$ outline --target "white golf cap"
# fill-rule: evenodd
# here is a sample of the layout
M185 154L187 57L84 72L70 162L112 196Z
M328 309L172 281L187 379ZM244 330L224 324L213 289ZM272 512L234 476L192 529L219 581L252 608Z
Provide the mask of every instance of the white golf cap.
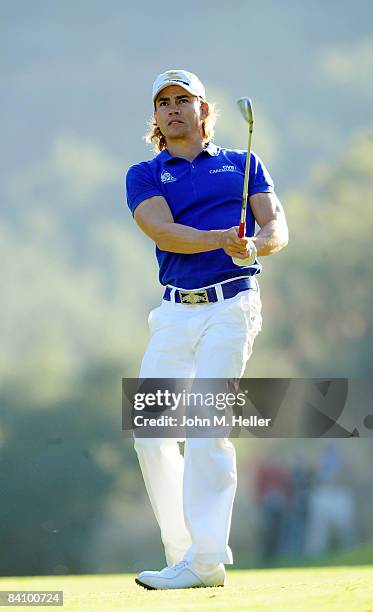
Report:
M197 76L190 72L183 70L169 70L158 75L153 84L152 94L154 103L159 92L166 87L170 85L178 85L190 93L205 99L205 88Z

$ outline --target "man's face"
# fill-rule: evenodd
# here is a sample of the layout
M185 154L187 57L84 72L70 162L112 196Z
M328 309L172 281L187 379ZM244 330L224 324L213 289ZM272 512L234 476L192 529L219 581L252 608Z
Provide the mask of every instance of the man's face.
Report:
M206 102L202 102L199 98L191 94L181 87L177 85L171 85L161 90L156 99L154 118L157 125L167 140L184 139L201 133L201 127L202 121L206 118L208 110L208 106Z

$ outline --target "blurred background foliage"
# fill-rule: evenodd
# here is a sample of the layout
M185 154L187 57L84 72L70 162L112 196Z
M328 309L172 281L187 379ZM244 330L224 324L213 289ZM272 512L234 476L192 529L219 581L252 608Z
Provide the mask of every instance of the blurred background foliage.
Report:
M264 325L246 374L261 377L370 377L372 372L373 146L372 100L373 80L372 4L364 0L341 7L337 0L301 5L290 0L228 3L211 0L168 8L145 1L141 7L113 0L105 7L97 0L59 3L36 0L32 4L2 2L1 65L3 80L0 201L0 256L2 272L0 311L0 466L0 513L1 573L5 575L94 571L136 571L144 560L160 562L160 543L131 442L121 432L121 377L136 376L147 339L147 314L161 299L153 247L136 227L125 204L124 175L129 165L153 155L141 139L152 111L150 90L154 77L164 69L183 67L198 73L219 110L215 142L224 146L245 148L247 131L234 105L237 97L251 95L255 109L254 148L268 166L287 214L291 240L285 252L265 260L261 283ZM366 513L373 508L373 487L366 470L372 451L369 440L340 441L359 503L359 542L373 537ZM255 562L255 514L248 488L243 484L237 499L231 537L239 563ZM242 441L237 446L243 481L250 476L248 468L264 449L272 446L284 460L301 449L314 465L323 447L319 441Z

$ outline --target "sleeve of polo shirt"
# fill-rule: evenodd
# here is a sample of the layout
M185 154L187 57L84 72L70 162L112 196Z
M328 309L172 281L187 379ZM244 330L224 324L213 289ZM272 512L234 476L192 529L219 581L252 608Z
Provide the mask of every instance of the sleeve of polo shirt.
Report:
M267 169L262 161L259 156L252 152L250 160L250 167L249 184L248 195L249 197L257 193L263 193L274 192L274 183ZM245 156L244 164L246 161L246 154Z
M150 168L146 162L141 162L141 163L131 166L128 171L126 177L126 196L128 205L133 215L136 208L142 201L151 197L162 194L153 177Z

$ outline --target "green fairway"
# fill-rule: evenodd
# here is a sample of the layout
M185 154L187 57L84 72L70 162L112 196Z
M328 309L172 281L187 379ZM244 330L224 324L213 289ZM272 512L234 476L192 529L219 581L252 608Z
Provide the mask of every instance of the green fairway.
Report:
M146 591L135 584L133 575L112 575L0 578L0 590L16 589L21 590L64 590L64 610L114 611L119 610L173 610L177 611L190 610L202 611L209 610L248 610L285 612L292 611L344 610L346 611L373 612L373 566L362 566L358 567L347 567L228 571L228 582L226 588L195 589L171 591Z

